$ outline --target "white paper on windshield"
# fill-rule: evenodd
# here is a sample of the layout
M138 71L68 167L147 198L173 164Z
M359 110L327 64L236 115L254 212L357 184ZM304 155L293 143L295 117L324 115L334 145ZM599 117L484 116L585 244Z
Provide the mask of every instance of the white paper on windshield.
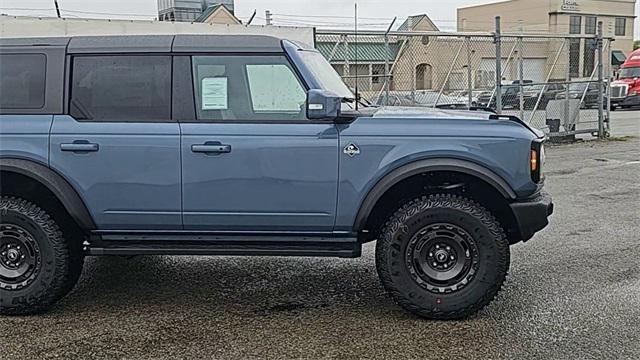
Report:
M214 78L203 78L201 87L202 91L202 103L201 101L202 110L224 110L228 109L228 92L227 83L228 85L227 77L216 77Z

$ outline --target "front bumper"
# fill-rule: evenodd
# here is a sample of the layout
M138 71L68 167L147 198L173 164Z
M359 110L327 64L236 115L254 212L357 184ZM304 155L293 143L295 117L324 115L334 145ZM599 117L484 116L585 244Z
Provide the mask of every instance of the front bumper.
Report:
M535 233L546 227L549 223L548 217L553 214L554 206L551 196L544 192L542 192L535 197L515 202L509 205L511 208L516 220L519 233L520 240L526 241L532 238Z
M640 106L640 95L636 95L629 96L625 98L621 104L623 106L627 107L636 106Z

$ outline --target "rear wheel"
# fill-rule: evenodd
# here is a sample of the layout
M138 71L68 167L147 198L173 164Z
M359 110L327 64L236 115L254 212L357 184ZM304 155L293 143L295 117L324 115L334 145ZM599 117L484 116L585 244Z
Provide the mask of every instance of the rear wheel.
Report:
M43 312L69 292L74 286L82 267L83 259L80 246L69 244L62 234L57 224L48 214L37 206L25 200L12 197L0 197L0 314L11 315L19 315Z
M388 220L377 243L376 256L377 269L383 284L394 300L407 310L419 316L434 319L457 319L467 317L487 305L499 291L505 279L509 265L509 249L508 242L500 225L488 211L478 204L466 198L452 195L430 195L414 200L406 204Z

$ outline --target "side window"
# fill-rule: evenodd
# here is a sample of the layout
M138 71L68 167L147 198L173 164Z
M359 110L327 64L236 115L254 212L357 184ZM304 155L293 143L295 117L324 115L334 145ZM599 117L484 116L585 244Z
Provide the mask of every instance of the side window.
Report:
M293 121L306 119L306 112L305 108L306 96L305 90L285 57L281 56L194 56L192 60L197 120L232 121Z
M73 64L71 87L70 113L75 119L95 121L120 121L141 122L166 121L171 119L171 56L164 56L121 55L123 56L82 56L74 57Z
M280 112L294 115L299 114L304 108L306 97L305 92L295 75L290 68L282 64L258 65L248 64L246 68L252 105L254 113L276 113Z
M0 109L39 109L45 106L45 98L46 56L42 54L0 54Z

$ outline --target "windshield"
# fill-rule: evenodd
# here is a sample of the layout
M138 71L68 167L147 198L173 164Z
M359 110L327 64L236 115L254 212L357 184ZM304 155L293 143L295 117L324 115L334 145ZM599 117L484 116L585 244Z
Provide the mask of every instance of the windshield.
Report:
M619 74L619 78L635 78L640 77L640 67L635 67L631 68L624 68L620 70Z
M305 64L321 84L322 88L333 92L339 96L345 98L354 99L355 97L338 74L325 58L318 52L303 50L300 54Z
M585 88L587 87L588 83L573 83L569 85L569 90L573 92L584 92Z

